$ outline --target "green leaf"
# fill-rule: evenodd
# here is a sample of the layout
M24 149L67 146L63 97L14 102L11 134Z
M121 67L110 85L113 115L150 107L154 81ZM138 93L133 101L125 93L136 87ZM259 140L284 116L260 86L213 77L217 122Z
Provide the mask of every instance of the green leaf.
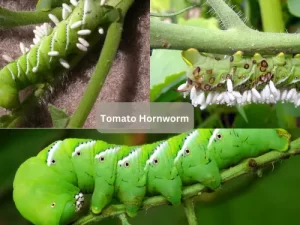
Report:
M70 118L68 114L63 110L58 108L51 104L49 104L48 107L51 117L53 126L56 128L65 128Z
M237 114L237 115L233 124L233 127L238 128L263 128L261 127L268 128L275 128L279 127L278 124L278 118L276 113L276 109L269 105L265 104L253 104L245 106L244 107L245 113L247 117L248 122L246 122L244 118L241 114Z
M163 12L167 11L170 7L171 3L170 4L170 0L151 0L150 3L150 7L151 11L159 12Z
M25 118L23 114L19 112L15 112L17 113L7 114L9 115L4 115L0 117L0 128L13 128L18 126Z
M186 77L184 76L185 72L183 72L185 71L174 74L170 75L171 76L166 76L164 81L162 83L154 85L151 89L150 92L150 101L154 101L158 99L161 95L170 91L172 91L176 96L177 97L179 93L175 91L176 86L177 87L186 80ZM168 101L171 101L171 99L168 99ZM182 96L181 94L180 96Z
M247 124L248 122L248 121L245 111L243 107L238 106L236 107L239 113L244 119Z
M300 1L298 0L288 0L287 2L288 8L291 14L297 17L300 17Z
M186 65L182 59L180 50L153 50L152 55L150 61L151 61L150 66L150 88L151 88L155 85L162 83L163 83L166 77L172 74L178 73L182 71L185 71L187 66Z

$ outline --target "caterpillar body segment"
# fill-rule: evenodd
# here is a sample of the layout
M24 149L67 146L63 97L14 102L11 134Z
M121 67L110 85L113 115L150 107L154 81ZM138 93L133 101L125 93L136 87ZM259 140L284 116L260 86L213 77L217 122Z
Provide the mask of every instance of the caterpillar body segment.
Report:
M111 6L99 5L103 1L97 0L81 0L77 2L76 6L72 5L63 4L63 19L61 22L53 15L49 13L49 17L56 26L52 29L46 26L42 27L38 27L34 31L36 36L34 39L34 45L27 51L23 43L21 48L24 54L14 61L10 63L0 70L0 108L12 109L20 107L19 91L29 86L44 83L51 83L56 75L54 71L57 67L61 67L67 69L71 68L69 61L76 55L81 54L85 54L89 47L89 36L98 32L99 27L110 22L117 20L119 16L119 12Z
M183 60L188 64L187 75L187 79L186 83L179 86L178 91L183 92L186 96L189 92L193 106L199 106L203 109L212 104L241 105L253 103L275 103L279 101L295 103L296 108L300 103L299 85L300 77L300 54L294 56L281 53L274 56L263 56L257 53L252 57L245 56L240 50L231 56L224 56L223 58L215 57L213 55L199 52L195 49L189 49L182 52Z
M210 138L209 143L207 147L207 153L209 158L213 158L217 162L218 168L223 169L228 167L234 165L239 162L243 159L257 156L267 152L270 150L285 151L288 149L290 141L290 135L285 130L281 129L215 129L212 136Z
M200 183L211 189L218 189L221 184L220 170L225 169L247 158L258 156L271 150L285 151L289 148L290 136L285 130L277 129L265 129L261 130L249 129L197 129L159 142L138 146L126 146L109 144L99 140L77 139L67 139L55 142L44 149L35 157L30 158L21 165L15 176L13 196L17 208L24 217L33 223L42 225L67 224L76 219L82 211L85 200L85 194L92 193L90 209L93 213L98 214L115 199L124 204L128 216L135 216L140 208L145 198L156 195L163 195L172 205L181 204L183 186Z

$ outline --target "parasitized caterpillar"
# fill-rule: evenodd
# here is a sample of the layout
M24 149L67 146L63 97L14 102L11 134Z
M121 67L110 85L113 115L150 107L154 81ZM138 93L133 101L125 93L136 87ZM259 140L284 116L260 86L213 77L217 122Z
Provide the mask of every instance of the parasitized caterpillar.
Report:
M120 146L107 143L99 140L69 139L55 142L44 149L35 157L30 158L19 167L14 180L13 197L17 208L24 217L33 223L42 225L67 224L75 220L78 215L82 210L86 193L93 193L90 207L93 213L98 214L115 199L125 204L128 216L135 216L145 198L149 196L160 194L166 198L172 205L181 204L182 187L199 182L209 188L216 189L221 185L220 171L248 158L258 156L271 150L280 151L288 150L290 142L290 135L287 131L280 129L197 129L190 132L178 135L167 140L140 146Z
M188 64L187 77L187 81L178 87L177 91L184 92L185 97L189 92L191 101L194 106L200 105L200 109L204 109L209 105L213 104L242 105L252 103L275 103L279 101L294 103L296 107L300 105L299 80L300 82L300 53L294 56L280 53L275 56L263 56L257 53L251 58L244 56L243 52L239 51L229 57L226 56L222 59L210 54L200 53L195 49L189 49L182 52L183 60Z
M89 49L89 36L92 36L98 30L100 34L104 33L103 28L99 26L117 20L119 16L119 11L111 6L104 5L104 0L71 0L71 5L62 4L62 16L63 20L60 22L56 16L49 14L49 17L56 26L52 29L50 26L44 25L34 30L35 36L33 40L34 44L30 46L30 50L21 43L20 45L23 55L16 60L10 63L0 70L0 107L8 109L14 109L20 107L19 91L29 86L34 85L51 82L55 76L54 69L59 66L68 69L70 68L69 60L76 55L83 54Z

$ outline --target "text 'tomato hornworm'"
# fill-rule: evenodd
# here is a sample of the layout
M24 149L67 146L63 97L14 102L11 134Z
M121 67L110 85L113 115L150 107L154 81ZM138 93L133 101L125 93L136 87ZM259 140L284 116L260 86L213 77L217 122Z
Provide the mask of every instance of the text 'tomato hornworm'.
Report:
M221 184L220 170L227 168L247 158L258 156L271 150L284 151L288 149L290 141L290 134L281 129L197 129L190 132L178 135L166 140L140 146L122 146L111 144L98 140L76 139L67 139L55 142L44 149L35 157L30 158L21 165L16 174L13 186L13 197L17 208L23 216L34 224L47 225L67 224L75 219L82 209L86 193L92 193L92 198L90 208L93 213L97 214L101 213L102 209L111 203L112 199L116 199L125 205L127 214L131 216L135 216L146 196L162 195L173 205L180 204L183 186L201 182L200 183L212 189L217 189Z

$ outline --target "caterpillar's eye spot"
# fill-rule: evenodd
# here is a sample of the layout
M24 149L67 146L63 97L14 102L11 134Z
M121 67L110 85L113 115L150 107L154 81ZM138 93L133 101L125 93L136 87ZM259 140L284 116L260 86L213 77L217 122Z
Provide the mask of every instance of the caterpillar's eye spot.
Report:
M222 83L218 83L217 87L222 87L224 85Z
M244 69L249 69L249 64L245 64L244 67Z
M154 159L153 162L154 165L157 165L158 163L158 159Z
M79 156L82 154L78 151L76 154Z
M129 166L129 162L125 162L124 165L125 168L128 168Z
M230 73L229 75L228 73L226 76L226 79L230 79L231 77Z
M57 205L56 204L54 201L51 205L51 208L53 208Z
M104 161L104 157L103 156L99 158L100 162L103 162Z
M190 154L190 150L188 149L185 150L186 155L189 155Z
M222 139L222 135L221 134L217 134L216 136L218 140Z
M268 66L268 64L266 60L262 60L261 62L261 66L267 68Z
M255 64L257 63L256 60L253 60L252 63Z
M56 161L54 159L50 162L53 164L55 164Z
M230 56L230 62L233 62L234 60L234 56Z

